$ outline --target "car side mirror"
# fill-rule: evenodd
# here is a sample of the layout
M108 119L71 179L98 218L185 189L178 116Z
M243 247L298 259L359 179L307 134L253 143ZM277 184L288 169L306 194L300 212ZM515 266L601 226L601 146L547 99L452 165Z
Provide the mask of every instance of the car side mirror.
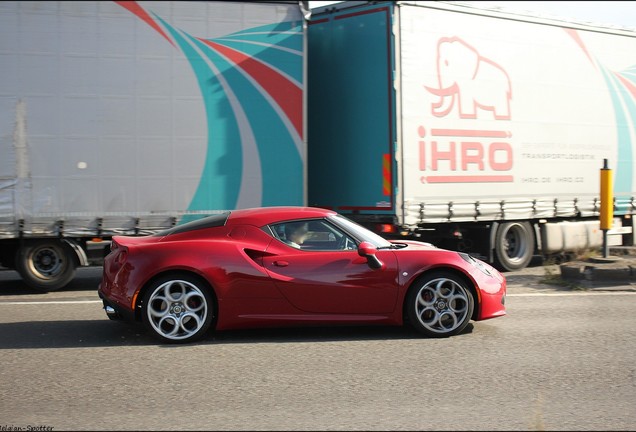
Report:
M376 257L377 248L368 242L361 242L358 247L358 254L363 257L366 257L368 266L374 270L383 268L384 264Z

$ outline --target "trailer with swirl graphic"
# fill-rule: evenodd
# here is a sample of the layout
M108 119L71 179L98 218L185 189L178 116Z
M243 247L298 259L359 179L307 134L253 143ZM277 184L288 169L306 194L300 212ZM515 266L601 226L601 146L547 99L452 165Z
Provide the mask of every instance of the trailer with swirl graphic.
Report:
M73 279L77 267L98 260L112 235L152 233L201 216L230 209L306 203L305 82L305 11L299 2L103 1L55 1L40 2L0 1L0 266L17 270L27 285L44 290L60 289Z
M460 2L348 2L313 9L308 26L308 205L332 208L389 237L415 237L447 248L471 252L507 271L526 267L534 256L574 252L601 246L603 238L599 225L600 193L599 173L607 159L614 175L614 225L609 233L610 245L633 244L636 182L634 154L636 150L636 32L478 7Z

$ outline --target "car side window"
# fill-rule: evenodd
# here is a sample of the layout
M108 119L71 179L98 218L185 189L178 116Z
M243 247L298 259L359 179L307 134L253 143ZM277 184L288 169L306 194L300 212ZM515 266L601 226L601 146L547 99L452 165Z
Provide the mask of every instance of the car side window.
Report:
M302 250L329 251L346 250L353 250L357 248L357 243L354 239L339 228L324 220L321 219L317 220L310 220L292 221L271 225L270 227L274 237L292 247Z

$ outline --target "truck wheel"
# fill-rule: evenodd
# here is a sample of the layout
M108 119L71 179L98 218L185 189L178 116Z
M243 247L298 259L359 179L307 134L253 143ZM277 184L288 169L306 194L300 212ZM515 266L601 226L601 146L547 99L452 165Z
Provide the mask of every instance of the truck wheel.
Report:
M74 278L77 265L73 250L62 242L56 239L47 240L29 241L25 243L23 247L18 249L16 260L16 269L26 284L32 288L42 291L55 291L65 286Z
M495 247L495 264L500 270L509 271L513 271L525 268L531 260L534 254L535 242L531 225L527 222L507 222L500 224L496 232Z

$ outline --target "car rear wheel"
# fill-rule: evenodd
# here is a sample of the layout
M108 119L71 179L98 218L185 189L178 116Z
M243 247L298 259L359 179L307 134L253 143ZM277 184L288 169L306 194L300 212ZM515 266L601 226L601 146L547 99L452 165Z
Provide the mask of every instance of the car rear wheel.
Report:
M455 335L464 330L471 319L474 308L474 298L466 283L461 277L449 272L434 272L421 279L412 287L407 298L407 311L410 322L417 331L429 337L447 337Z
M142 314L144 323L154 336L165 342L172 343L188 343L199 339L206 333L210 326L213 318L213 300L207 285L197 278L190 275L173 275L156 280L145 295L142 306Z

